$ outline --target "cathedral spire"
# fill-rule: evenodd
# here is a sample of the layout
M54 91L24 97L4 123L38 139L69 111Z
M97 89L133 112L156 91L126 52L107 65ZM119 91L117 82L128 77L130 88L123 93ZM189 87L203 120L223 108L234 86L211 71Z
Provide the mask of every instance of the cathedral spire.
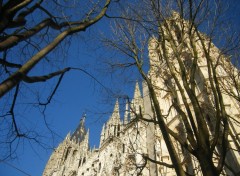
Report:
M133 99L131 103L131 108L130 108L132 113L131 113L130 117L131 115L131 119L134 119L135 118L135 114L134 116L135 113L140 113L140 107L143 107L143 100L140 89L138 82L136 82L135 88L134 95ZM134 114L133 112L134 111Z
M121 121L120 118L119 105L118 100L117 100L112 114L109 120L106 124L106 128L105 133L106 131L105 135L105 139L109 137L110 136L114 136L118 134L120 130Z
M134 99L138 99L142 98L140 90L139 84L140 83L136 82L134 94L134 98L133 96Z
M114 107L114 109L112 115L110 119L111 123L113 123L115 125L119 123L120 123L120 116L119 109L119 105L118 98Z
M74 132L71 136L71 138L69 138L77 143L80 143L84 139L87 132L86 133L85 124L86 114L84 114L80 121L79 125L78 126Z

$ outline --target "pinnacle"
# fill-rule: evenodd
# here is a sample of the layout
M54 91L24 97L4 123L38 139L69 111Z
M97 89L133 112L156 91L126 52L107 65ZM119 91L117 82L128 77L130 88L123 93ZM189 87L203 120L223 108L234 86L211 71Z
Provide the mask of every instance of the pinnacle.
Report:
M136 82L134 94L134 99L137 99L141 98L141 94L139 84L140 83Z
M126 106L124 116L124 124L126 125L128 123L129 109L129 104L127 100L126 102Z
M119 122L117 121L120 121L119 107L119 103L117 98L116 102L113 112L112 117L111 115L110 122L112 119L113 123Z

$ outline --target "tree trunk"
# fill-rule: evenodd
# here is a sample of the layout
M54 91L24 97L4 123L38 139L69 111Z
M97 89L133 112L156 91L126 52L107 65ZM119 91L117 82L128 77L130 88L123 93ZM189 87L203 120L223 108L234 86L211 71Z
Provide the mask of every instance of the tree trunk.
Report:
M206 153L206 152L199 151L197 152L197 156L202 172L202 174L205 176L218 176L219 174L219 172L215 169L217 168L213 165L212 158L212 157L207 154Z

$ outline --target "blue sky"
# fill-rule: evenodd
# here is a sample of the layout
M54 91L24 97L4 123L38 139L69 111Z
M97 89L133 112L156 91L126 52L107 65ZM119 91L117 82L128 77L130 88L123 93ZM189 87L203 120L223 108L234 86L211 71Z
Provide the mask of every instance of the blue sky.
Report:
M92 148L94 145L98 146L100 133L102 125L110 116L114 106L116 98L110 91L106 91L103 87L87 75L82 72L73 70L65 75L57 93L54 97L53 101L47 108L46 113L47 121L51 129L59 135L59 137L55 136L53 141L50 137L49 132L44 125L43 117L38 107L24 108L24 105L17 110L20 120L27 120L27 125L35 127L43 135L41 139L51 146L57 146L70 131L74 131L78 124L84 112L87 114L86 125L90 130L90 144ZM115 95L125 94L132 98L135 81L138 79L134 75L134 71L119 72L111 73L102 69L104 64L102 61L112 57L111 52L107 53L102 46L98 44L97 40L101 32L110 33L109 24L106 19L105 19L76 38L73 37L71 41L70 47L66 56L67 60L65 65L83 68L94 76L104 85L115 93ZM19 146L17 152L17 158L13 160L8 160L4 162L0 163L0 176L24 176L25 174L18 170L19 169L32 176L38 176L42 175L43 170L53 150L43 148L37 144L24 140ZM227 15L235 17L236 21L235 25L239 27L240 21L240 11L233 11ZM130 77L132 82L123 85L122 75L126 75ZM232 0L231 8L236 9L240 9L240 4L236 1ZM49 91L44 90L44 86L41 87L46 94ZM59 53L57 57L62 57Z
M43 109L36 106L27 106L20 104L16 112L19 121L26 123L26 126L31 126L38 131L42 135L41 140L48 145L57 147L58 144L64 139L68 132L73 132L77 126L83 114L86 113L86 124L87 128L90 128L90 146L99 145L100 132L103 124L110 116L116 100L112 93L115 89L116 94L127 94L131 97L133 93L135 80L133 84L121 85L121 82L118 82L118 78L122 74L118 72L112 73L101 70L102 60L107 60L110 55L103 52L103 49L97 42L100 33L108 31L109 23L105 20L102 21L76 38L72 38L70 47L67 54L66 59L70 58L64 65L82 68L97 79L111 91L108 91L88 75L80 71L73 70L64 75L63 81L53 99L52 103L48 105L45 112L46 118L50 128L59 136L55 135L53 139L44 124L43 115L39 112ZM23 140L17 148L16 158L12 160L7 160L0 163L0 175L5 176L23 176L28 174L32 176L40 176L42 173L52 151L51 149L46 149L33 142L29 142L28 140ZM36 87L40 86L44 94L48 95L50 89L49 89L48 85L37 84Z

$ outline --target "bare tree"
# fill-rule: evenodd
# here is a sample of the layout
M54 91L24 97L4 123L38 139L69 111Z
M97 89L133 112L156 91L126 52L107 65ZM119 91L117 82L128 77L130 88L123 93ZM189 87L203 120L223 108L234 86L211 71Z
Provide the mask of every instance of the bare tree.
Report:
M1 108L1 146L4 142L8 147L10 156L15 149L12 144L17 143L19 138L26 138L37 141L38 134L33 131L23 131L18 125L16 118L15 109L19 101L31 91L30 87L34 87L34 83L45 82L52 79L54 80L51 84L55 84L50 92L47 93L48 97L46 101L39 100L40 95L36 94L36 105L45 107L50 103L60 84L65 73L72 69L80 70L88 74L85 70L79 68L63 67L64 57L62 53L67 52L67 49L71 42L71 36L75 37L75 34L82 33L100 20L105 14L110 4L111 0L90 1L86 2L53 0L49 1L39 0L10 0L6 1L0 1L0 50L1 54L0 63L0 73L1 81L0 86ZM60 52L59 56L52 54L57 51ZM53 79L58 78L57 81ZM41 67L43 69L37 69ZM35 74L37 76L31 76Z
M187 175L196 174L198 168L196 167L189 170L189 164L194 158L200 167L199 172L207 176L213 176L222 174L239 175L239 162L237 159L240 141L238 136L239 126L239 93L239 71L231 62L230 54L239 52L239 35L236 36L223 17L227 9L225 3L220 1L184 1L178 0L166 1L156 0L144 1L144 0L135 4L129 4L129 8L124 9L123 15L118 17L109 16L109 18L117 18L113 27L115 34L112 40L106 40L107 44L125 56L125 60L122 60L121 67L131 63L131 66L136 66L142 78L145 82L152 103L153 115L150 119L144 119L141 113L139 118L157 124L160 129L171 159L172 165L165 164L145 156L145 158L155 163L174 168L178 175ZM180 125L172 127L166 122L172 119L178 119ZM146 56L147 48L149 52L150 61L148 66ZM149 65L150 68L149 73L144 72ZM176 145L181 146L181 155ZM228 101L233 105L229 109ZM165 104L170 104L166 110ZM190 156L191 156L190 162L186 162ZM221 40L224 35L226 40ZM240 59L235 56L234 60ZM220 49L213 44L214 42Z

